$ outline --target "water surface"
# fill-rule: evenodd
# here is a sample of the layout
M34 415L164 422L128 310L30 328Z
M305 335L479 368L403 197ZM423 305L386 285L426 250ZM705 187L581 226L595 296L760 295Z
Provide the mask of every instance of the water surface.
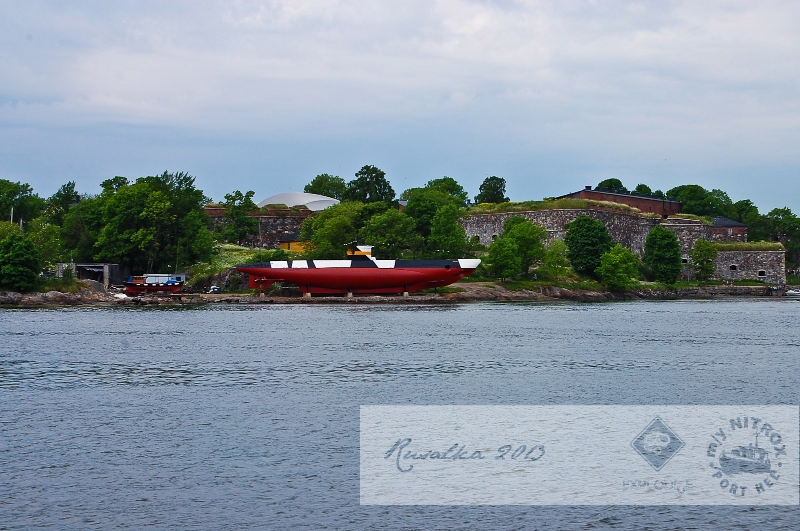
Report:
M265 529L305 528L358 529L550 529L653 528L788 529L800 527L800 510L795 508L665 507L363 507L359 505L358 406L364 404L800 404L800 334L796 325L800 306L794 300L754 299L725 301L654 301L599 304L562 303L476 304L437 306L303 305L213 306L191 309L120 309L0 310L0 529L56 528Z

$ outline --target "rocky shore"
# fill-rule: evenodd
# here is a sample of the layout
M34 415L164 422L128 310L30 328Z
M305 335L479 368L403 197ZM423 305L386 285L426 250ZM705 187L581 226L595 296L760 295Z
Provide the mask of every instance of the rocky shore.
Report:
M117 293L109 293L100 283L85 281L85 286L74 293L51 291L44 293L32 293L0 292L0 307L11 307L24 308L78 306L83 305L131 307L157 305L238 304L341 304L364 303L450 303L484 301L537 301L560 300L585 301L637 300L718 299L736 297L762 297L783 296L782 292L773 290L767 286L715 286L661 290L642 289L623 293L560 288L555 286L546 286L535 290L509 290L500 285L486 282L462 283L454 284L462 291L443 293L412 293L409 297L395 296L358 296L350 298L335 296L305 298L283 294L252 295L248 294L180 294L169 296L124 297Z

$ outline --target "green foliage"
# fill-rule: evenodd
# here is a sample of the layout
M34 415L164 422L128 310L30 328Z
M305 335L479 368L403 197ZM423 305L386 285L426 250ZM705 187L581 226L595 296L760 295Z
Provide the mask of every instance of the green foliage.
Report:
M644 184L638 184L635 188L631 193L634 195L644 197L651 197L653 194L652 189L648 185Z
M467 209L467 214L503 213L563 209L584 209L595 208L607 210L613 210L631 213L641 213L639 209L624 204L605 201L587 200L567 198L560 199L547 199L540 201L509 202L497 204L483 204L475 205Z
M8 221L0 221L0 241L4 240L7 237L12 234L22 234L24 230L22 230L17 223L12 223Z
M444 193L457 200L459 206L465 206L468 198L468 194L460 184L455 179L445 176L441 178L428 181L424 188L428 190L435 190Z
M682 262L680 246L675 233L661 226L655 226L649 232L645 242L644 263L651 269L654 281L672 284L678 280L682 267Z
M568 249L568 257L575 271L587 275L594 275L596 270L600 265L600 257L612 247L613 243L606 227L600 220L581 215L567 225L567 230L564 240Z
M600 259L600 266L597 268L596 273L602 283L606 285L611 291L623 291L637 283L637 279L639 267L639 260L637 256L628 249L617 243L607 252L602 255Z
M763 219L770 239L782 243L786 249L788 255L787 259L791 261L796 261L800 256L800 220L788 207L772 209Z
M503 239L511 239L516 245L518 250L521 270L522 273L527 275L531 267L534 263L544 259L545 251L544 241L547 239L547 231L543 228L534 224L521 216L512 216L505 221L503 233L500 238Z
M453 204L443 206L437 210L431 225L431 232L428 241L428 246L429 252L432 256L440 258L463 258L468 246L465 229L457 222L460 216L459 208Z
M306 253L310 259L344 259L348 247L358 241L360 214L364 207L363 203L346 201L329 207L318 213L307 218L303 223L300 235L303 240L311 241Z
M511 278L519 272L521 268L521 262L518 247L514 240L510 238L498 237L489 248L487 256L488 267L491 272L502 280L507 278Z
M21 220L28 221L40 215L45 205L45 201L34 193L30 185L26 183L16 182L0 179L0 220L18 222ZM11 213L13 207L13 220L11 220Z
M76 190L76 182L70 181L60 187L57 192L47 199L44 213L48 221L53 224L59 226L63 224L64 217L68 210L79 202L80 198Z
M715 262L718 252L714 244L703 239L698 239L695 243L694 248L689 251L689 262L690 266L695 272L695 277L699 280L703 281L708 280L714 275L715 269Z
M779 242L757 241L759 242L713 242L712 244L717 251L780 251L785 250L784 246Z
M254 262L282 261L293 260L294 253L292 253L283 249L263 249L256 252L251 259Z
M223 205L225 209L225 225L223 233L225 240L232 243L242 243L250 236L258 233L258 220L249 216L249 214L257 210L257 206L252 200L255 192L251 190L244 194L241 191L237 190L232 193L224 195L225 201Z
M568 249L566 243L562 240L558 239L554 239L550 244L545 253L543 261L545 267L555 275L557 276L566 274L569 270L570 264L568 256Z
M19 292L31 291L36 287L40 270L40 260L35 247L31 241L21 234L11 234L0 242L0 286Z
M62 244L63 248L69 251L69 259L80 262L90 262L94 261L96 250L94 246L104 225L104 219L103 206L108 196L85 198L79 203L73 207L65 214L61 232ZM68 254L65 250L65 259Z
M325 173L318 175L308 184L304 188L304 193L311 193L325 196L337 199L342 199L346 190L347 186L344 180L338 176L335 176Z
M129 265L135 273L172 270L208 258L212 252L213 240L207 228L208 221L201 208L209 200L194 185L194 177L182 172L173 174L165 171L162 175L139 178L132 184L122 176L107 180L101 184L103 191L98 197L86 199L70 209L64 218L63 242L66 248L74 250L74 259L112 262Z
M601 181L595 188L596 191L623 194L627 194L630 192L623 185L619 179L611 178Z
M402 251L409 249L417 251L421 248L424 241L421 235L416 233L414 220L402 212L391 208L383 213L372 216L366 223L361 234L365 242L374 247L372 253L376 258L387 259L395 259L401 256Z
M45 217L39 217L28 224L27 231L27 237L33 244L39 254L42 268L50 270L54 269L56 263L62 260L61 231L59 226L49 223Z
M61 276L62 280L66 282L70 282L74 280L75 278L75 272L73 268L74 267L65 267L62 269Z
M343 195L342 199L348 201L356 201L364 203L370 203L379 201L390 203L394 201L395 197L395 193L385 176L385 172L374 166L368 165L364 165L355 175L356 178L348 183Z
M416 188L407 191L408 202L403 212L415 221L417 231L425 238L430 237L431 226L435 215L439 208L446 205L459 205L459 200L448 194L439 190L423 188Z
M704 216L721 216L733 219L737 217L733 204L729 196L724 191L716 189L709 191L698 185L683 185L673 188L667 192L667 196L672 199L683 203L682 208L682 213Z
M495 176L491 176L486 178L480 186L479 193L474 199L476 204L487 203L501 203L508 202L509 198L505 196L506 190L506 180L503 178Z
M112 194L118 191L124 187L130 185L131 183L128 179L122 176L116 176L113 178L102 181L100 185L104 193Z

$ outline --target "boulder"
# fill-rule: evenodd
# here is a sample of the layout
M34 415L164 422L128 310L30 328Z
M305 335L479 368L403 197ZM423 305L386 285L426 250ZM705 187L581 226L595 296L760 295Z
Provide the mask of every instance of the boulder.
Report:
M0 305L18 305L21 301L23 297L21 293L13 292L0 292Z

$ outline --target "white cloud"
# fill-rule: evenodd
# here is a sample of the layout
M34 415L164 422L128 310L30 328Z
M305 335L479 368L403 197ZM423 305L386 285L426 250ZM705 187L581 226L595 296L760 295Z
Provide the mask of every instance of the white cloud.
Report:
M456 136L496 146L498 155L512 145L520 157L529 150L560 152L619 166L667 152L709 167L729 164L731 157L745 166L767 158L797 167L800 95L800 5L793 2L499 2L456 0L390 2L292 1L93 3L77 4L10 2L0 9L0 123L5 127L88 127L111 124L177 128L202 134L245 135L263 138L383 135L390 143L392 130L446 124Z

